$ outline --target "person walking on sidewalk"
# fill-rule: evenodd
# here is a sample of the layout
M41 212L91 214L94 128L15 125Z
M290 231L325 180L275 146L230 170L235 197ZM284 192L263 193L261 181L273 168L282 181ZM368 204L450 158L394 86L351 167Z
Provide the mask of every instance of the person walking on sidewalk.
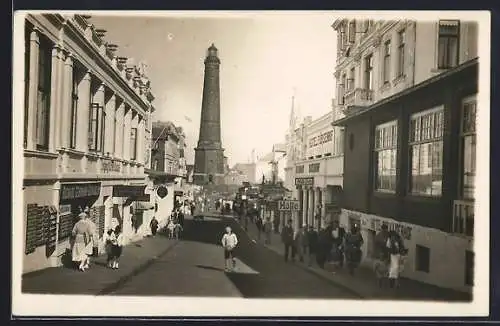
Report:
M335 220L332 225L331 235L332 243L332 260L338 267L342 268L344 263L344 251L343 244L345 236L345 229L339 226L339 222Z
M364 242L357 223L352 225L350 233L345 236L344 243L346 261L349 272L350 275L354 275L354 271L358 266L361 260L362 256L362 252L361 248Z
M227 226L225 230L227 232L223 236L221 241L224 249L225 269L226 272L234 271L236 266L236 262L234 254L234 250L238 244L238 240L236 234L232 232L231 226Z
M308 266L311 267L313 262L314 256L316 254L318 238L318 235L316 231L313 226L309 226L309 228L306 234L305 241L305 254L307 255L308 261Z
M260 216L257 215L256 220L256 224L258 235L258 240L262 239L261 238L261 234L263 230L263 222Z
M89 241L86 247L86 253L87 255L85 265L84 267L87 269L90 268L90 257L97 257L98 255L98 240L99 238L96 224L90 219L89 212L90 210L88 206L86 206L84 212L86 216L84 220L89 226L88 231L88 237Z
M305 247L304 249L305 243L305 237L304 229L308 226L304 225L298 229L294 236L294 242L293 246L296 250L292 250L292 259L295 259L296 254L297 255L300 262L304 262L304 255Z
M380 232L375 236L374 243L374 253L375 259L373 267L377 278L379 287L383 287L384 281L388 275L388 269L389 265L390 257L387 245L387 241L389 238L389 233L387 224L382 224Z
M156 216L153 216L151 221L150 223L150 227L152 234L152 236L155 236L157 232L158 228L158 220L154 217Z
M107 256L107 267L111 268L112 267L113 255L113 243L116 239L116 237L113 229L109 229L104 235L103 237L103 241L105 245L105 249Z
M292 261L293 259L293 253L291 252L293 249L293 243L294 231L292 227L292 222L293 221L289 220L286 226L283 228L282 233L282 240L284 244L285 248L284 257L285 262L287 262L290 254L292 255Z
M90 241L89 236L89 224L85 221L86 217L85 213L82 209L78 216L79 220L74 226L72 232L72 261L79 264L78 269L82 272L86 270L87 254L86 248Z
M266 218L263 225L263 229L265 237L265 244L271 245L271 242L272 226L271 221L269 217L266 217Z
M116 269L120 268L119 267L119 260L122 254L124 242L123 234L121 230L121 226L119 224L115 229L115 236L112 242L112 254L113 258L112 259L111 268Z
M328 228L327 228L323 226L318 233L318 241L316 255L316 260L319 267L323 269L324 267L330 251L331 245L331 236Z
M390 256L390 261L388 274L389 280L389 284L391 288L399 287L399 277L401 269L401 259L402 255L406 255L407 251L405 247L401 236L395 231L390 231L389 234L386 245L388 249Z

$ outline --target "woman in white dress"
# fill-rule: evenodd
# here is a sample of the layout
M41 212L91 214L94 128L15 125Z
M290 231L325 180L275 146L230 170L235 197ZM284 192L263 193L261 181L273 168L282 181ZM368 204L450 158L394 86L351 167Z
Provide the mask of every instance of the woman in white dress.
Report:
M72 232L73 243L72 250L72 259L75 263L79 263L79 271L86 271L86 264L88 259L87 254L86 248L90 241L89 236L89 225L86 221L86 214L82 211L79 215L79 220L74 226Z
M386 244L390 255L390 259L388 275L389 280L391 288L398 287L399 276L401 271L401 255L405 250L403 242L399 234L394 231L390 231L388 239Z
M90 267L90 257L93 256L94 252L94 248L98 248L98 236L97 227L95 223L89 218L89 209L87 206L84 211L85 215L86 216L84 220L88 225L88 236L89 240L86 247L86 253L87 255L85 263L84 268L87 269Z

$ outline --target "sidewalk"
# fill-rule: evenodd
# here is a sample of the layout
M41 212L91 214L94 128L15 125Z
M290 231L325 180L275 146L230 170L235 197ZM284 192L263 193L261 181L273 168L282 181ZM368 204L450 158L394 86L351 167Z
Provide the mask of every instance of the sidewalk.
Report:
M42 294L85 294L100 295L108 293L130 278L148 267L156 258L165 254L176 245L177 241L168 239L160 233L155 237L147 237L139 241L130 244L124 247L122 256L120 260L120 268L117 270L113 270L106 267L106 256L102 255L96 258L91 259L91 268L85 272L66 267L55 267L29 273L22 275L22 281L21 290L23 293Z
M335 272L330 272L320 268L315 264L311 267L297 261L295 264L325 279L347 288L356 293L362 298L371 299L388 299L411 300L453 301L468 301L472 300L472 295L465 293L443 288L420 282L404 278L400 278L400 288L396 290L379 288L377 280L374 273L370 268L364 267L359 267L356 271L354 276L349 275L346 269L339 270ZM261 235L261 240L258 240L258 232L255 223L249 223L248 234L254 240L282 256L284 255L284 246L282 243L280 235L273 233L271 237L271 244L268 245L264 244L264 234Z

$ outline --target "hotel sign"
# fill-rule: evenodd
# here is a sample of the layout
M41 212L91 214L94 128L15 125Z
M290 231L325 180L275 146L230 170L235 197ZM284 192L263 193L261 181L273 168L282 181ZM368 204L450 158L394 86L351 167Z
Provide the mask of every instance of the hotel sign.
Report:
M136 185L138 186L130 185L116 185L118 186L113 186L113 197L143 197L145 194L145 190L146 186L144 185Z
M99 197L101 188L101 182L96 183L88 183L66 184L62 184L61 187L60 200L69 200L78 198L95 197Z
M333 140L333 130L329 130L331 131L325 132L317 136L313 137L309 139L309 146L310 148L318 146L324 144Z
M278 210L281 211L299 211L300 209L300 205L298 200L293 200L295 201L290 200L287 200L283 201L279 201L278 204Z
M304 178L295 178L295 185L298 186L313 186L314 184L314 177L306 177Z

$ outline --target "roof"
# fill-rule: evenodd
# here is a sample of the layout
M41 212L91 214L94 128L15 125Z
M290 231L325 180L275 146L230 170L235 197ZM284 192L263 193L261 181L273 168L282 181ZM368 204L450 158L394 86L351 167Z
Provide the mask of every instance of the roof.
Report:
M341 119L337 120L332 123L333 126L342 126L354 118L358 117L376 109L381 106L396 100L402 97L410 94L439 81L450 77L459 72L471 67L478 66L478 58L475 58L464 63L454 68L427 79L420 83L379 101L371 105L364 107L358 107L356 112Z

